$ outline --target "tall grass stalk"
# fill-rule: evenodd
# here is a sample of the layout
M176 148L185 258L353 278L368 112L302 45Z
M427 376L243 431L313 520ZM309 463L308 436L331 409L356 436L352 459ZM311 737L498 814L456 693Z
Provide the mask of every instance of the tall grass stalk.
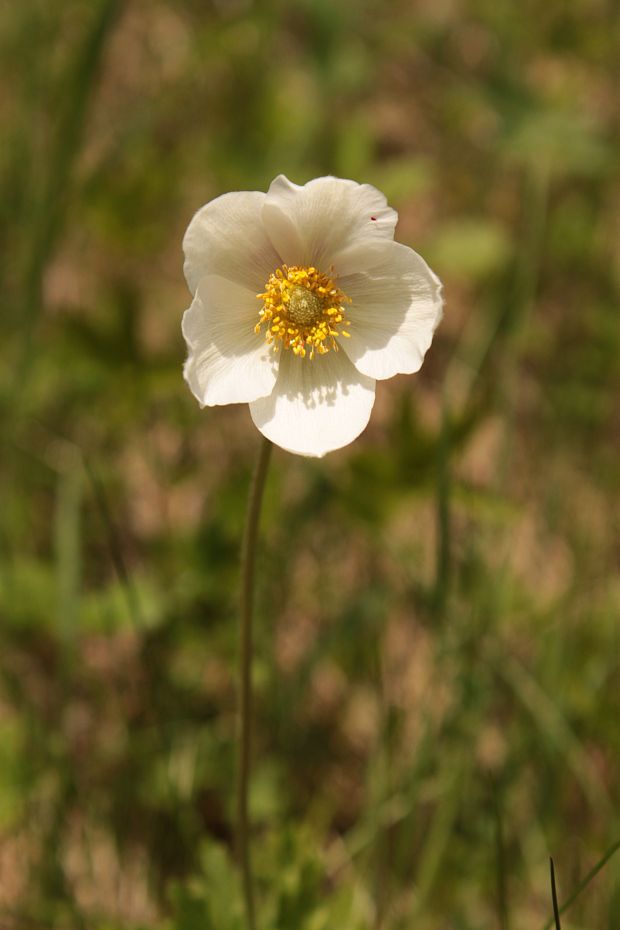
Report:
M92 23L65 74L66 88L63 98L65 103L59 118L58 128L49 158L49 166L43 192L34 212L31 244L24 272L23 306L21 310L22 343L16 360L15 383L15 395L17 399L22 395L24 382L32 367L32 344L35 325L41 311L43 276L63 228L74 169L85 131L89 105L93 97L102 58L122 8L122 0L102 0L93 17Z
M81 516L83 492L83 471L81 457L71 444L67 444L59 471L57 486L54 528L55 555L57 579L57 597L58 625L64 653L65 666L72 660L79 620L79 608L81 577L81 553L82 539Z

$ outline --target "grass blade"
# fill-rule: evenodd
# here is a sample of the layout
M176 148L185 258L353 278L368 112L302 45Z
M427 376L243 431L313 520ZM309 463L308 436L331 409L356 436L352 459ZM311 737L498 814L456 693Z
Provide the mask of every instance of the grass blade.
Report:
M550 876L552 897L553 911L556 929L557 930L561 930L560 915L558 905L554 865L553 859L551 856L549 860L550 866Z
M620 847L620 840L616 840L608 849L602 857L578 885L574 892L558 909L557 914L556 926L559 927L558 919L560 915L564 914L572 905L581 893L596 876L612 857ZM551 918L545 925L543 930L552 930L555 918Z

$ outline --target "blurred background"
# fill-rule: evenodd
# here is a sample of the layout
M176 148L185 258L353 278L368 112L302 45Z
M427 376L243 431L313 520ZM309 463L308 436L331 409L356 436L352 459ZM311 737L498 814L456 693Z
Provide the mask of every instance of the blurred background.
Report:
M181 316L190 299L182 275L181 237L195 209L226 190L264 189L280 171L299 183L327 172L378 185L400 214L397 238L421 252L445 283L446 314L420 375L380 383L370 426L356 443L317 462L275 451L265 504L258 572L255 767L251 791L262 930L457 930L541 928L551 914L547 856L554 855L562 901L619 836L620 414L620 5L617 1L367 0L264 0L26 0L1 3L0 186L3 351L0 363L0 926L8 929L239 930L243 925L232 842L235 753L238 553L249 477L260 439L244 406L200 410L182 380ZM606 865L562 920L564 929L620 927L620 855Z

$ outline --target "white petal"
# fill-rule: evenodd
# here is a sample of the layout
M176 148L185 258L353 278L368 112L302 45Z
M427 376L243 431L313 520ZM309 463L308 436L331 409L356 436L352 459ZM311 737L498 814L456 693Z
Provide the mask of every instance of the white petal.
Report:
M365 270L338 278L338 285L353 300L346 312L352 324L348 330L350 338L340 340L340 344L360 372L376 379L387 379L398 373L410 374L419 370L436 328L442 317L441 283L422 258L413 250L399 243L391 242L359 244L356 257L358 267ZM352 249L348 254L346 268L354 264L354 253Z
M335 255L355 239L371 237L392 239L397 219L397 213L388 206L385 196L371 185L330 177L317 178L302 186L295 185L281 174L271 183L263 209L263 221L275 248L286 264L293 265L315 265L327 272Z
M222 195L203 206L193 217L185 234L183 245L185 256L184 272L191 292L195 294L200 279L207 274L216 274L246 286L255 294L263 290L269 275L282 263L264 229L261 212L267 195L260 192L233 192Z
M296 357L291 351L283 350L277 382L272 394L252 403L250 409L254 423L267 438L288 451L301 455L321 457L328 452L346 445L355 439L367 425L374 401L375 382L357 371L343 352L330 351L313 359Z
M184 368L184 376L190 388L201 404L209 406L232 403L250 402L270 394L276 381L278 362L277 358L264 342L264 337L253 332L258 318L258 302L255 295L246 288L217 276L208 276L202 279L193 302L183 317L183 334L188 345L189 355Z

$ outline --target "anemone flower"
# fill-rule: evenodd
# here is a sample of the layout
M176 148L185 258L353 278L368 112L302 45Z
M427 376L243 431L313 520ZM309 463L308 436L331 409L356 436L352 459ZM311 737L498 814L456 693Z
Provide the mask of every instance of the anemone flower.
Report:
M280 174L266 192L229 192L204 205L192 218L184 238L185 275L194 300L182 319L189 354L184 369L185 380L202 406L248 402L253 422L265 437L290 452L308 456L322 456L353 441L366 428L374 402L376 381L419 371L442 314L441 283L421 256L393 239L397 216L382 193L370 185L332 177L317 178L300 187Z

